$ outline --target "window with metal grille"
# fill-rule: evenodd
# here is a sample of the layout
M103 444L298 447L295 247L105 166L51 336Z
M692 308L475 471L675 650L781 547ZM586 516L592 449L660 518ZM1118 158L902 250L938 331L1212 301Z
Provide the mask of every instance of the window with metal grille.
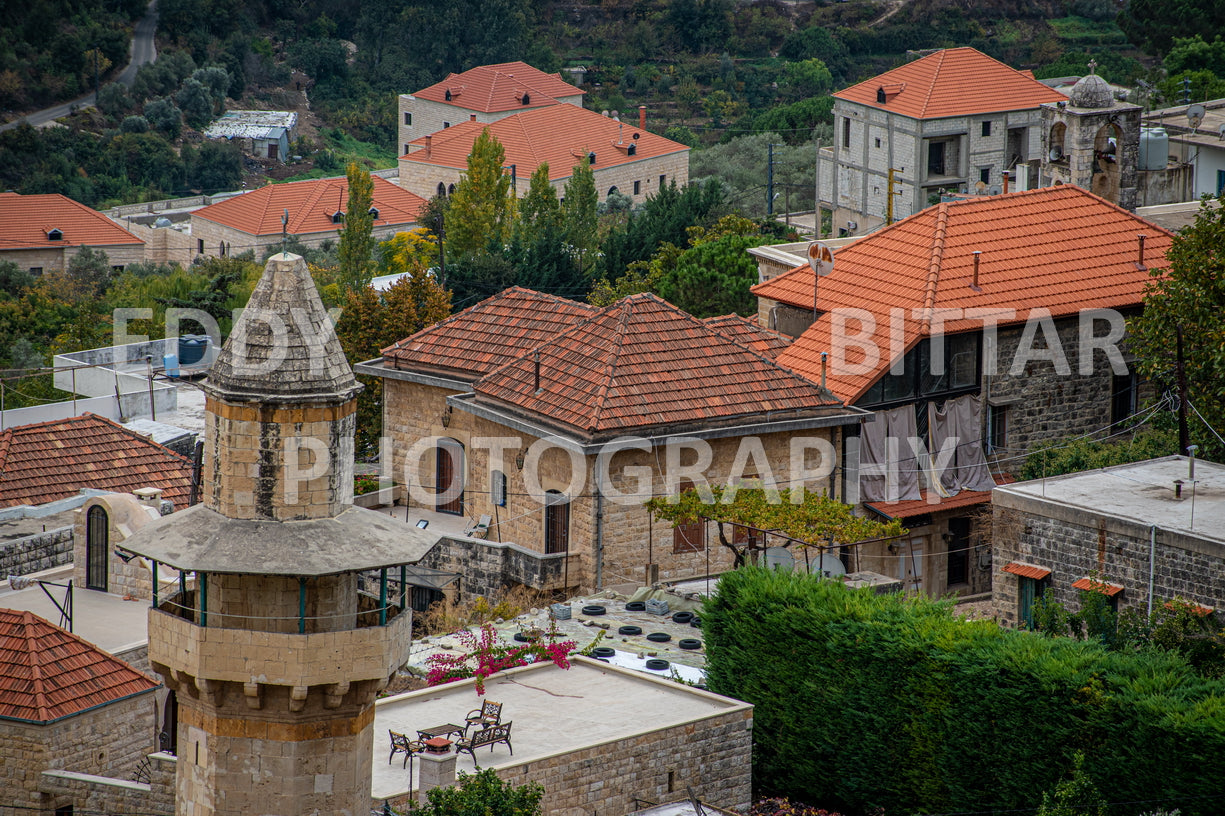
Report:
M552 490L546 492L545 511L545 554L551 553L568 552L568 542L570 507L569 498L558 491Z

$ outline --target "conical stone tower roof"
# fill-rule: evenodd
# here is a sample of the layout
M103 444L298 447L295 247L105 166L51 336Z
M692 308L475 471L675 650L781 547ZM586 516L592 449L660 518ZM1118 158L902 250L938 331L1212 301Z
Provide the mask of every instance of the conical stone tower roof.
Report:
M232 402L252 402L282 404L331 403L347 402L361 390L344 355L330 319L322 303L304 260L300 256L284 253L271 256L252 295L210 371L205 387L210 396Z

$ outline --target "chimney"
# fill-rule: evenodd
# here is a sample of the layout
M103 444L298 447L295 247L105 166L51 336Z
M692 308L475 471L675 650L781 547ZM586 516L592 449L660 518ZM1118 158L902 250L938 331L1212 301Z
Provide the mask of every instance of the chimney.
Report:
M821 388L827 390L826 381L827 383L827 369L828 353L823 351L821 354Z
M477 118L476 114L470 114L470 118L469 121L472 122L476 122Z
M1010 174L1007 170L1002 173L1002 190L1003 194L1007 194L1009 191Z
M639 130L646 130L646 105L639 105Z
M425 135L425 155L426 159L430 159L432 150L432 135Z
M1145 248L1146 234L1141 233L1137 235L1138 241L1138 266L1142 269L1146 268L1145 261Z
M979 278L981 251L973 251L973 269L972 288L977 290L980 288L979 283Z
M534 354L534 377L535 391L538 395L542 390L541 381L540 358L540 353L537 349Z
M160 512L161 499L163 494L163 490L155 487L145 487L134 490L133 493L139 502L144 506L151 507Z

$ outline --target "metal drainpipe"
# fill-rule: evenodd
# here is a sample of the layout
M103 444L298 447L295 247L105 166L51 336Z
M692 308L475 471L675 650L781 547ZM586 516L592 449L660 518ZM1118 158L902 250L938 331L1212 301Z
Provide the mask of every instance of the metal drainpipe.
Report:
M602 533L603 510L602 503L602 492L598 483L595 487L596 510L595 519L596 580L596 590L602 590L602 554L603 550Z
M1152 614L1153 606L1155 561L1156 525L1150 525L1150 542L1149 565L1147 606L1147 612L1150 619Z

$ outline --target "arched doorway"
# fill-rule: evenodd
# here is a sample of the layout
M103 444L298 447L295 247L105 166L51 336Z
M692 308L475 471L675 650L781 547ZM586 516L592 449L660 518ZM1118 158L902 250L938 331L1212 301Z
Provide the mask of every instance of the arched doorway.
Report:
M436 506L438 512L456 515L463 515L464 459L464 447L459 441L452 439L441 439L436 449L436 491L438 495Z
M1096 132L1094 142L1094 159L1091 192L1114 203L1118 203L1120 183L1120 168L1119 161L1123 138L1121 129L1115 124L1106 124Z
M107 512L103 507L96 505L89 509L87 516L86 543L86 585L88 589L108 591L109 529L109 520Z
M568 552L569 548L569 532L570 510L569 498L559 491L548 490L545 497L545 518L544 541L546 554Z

